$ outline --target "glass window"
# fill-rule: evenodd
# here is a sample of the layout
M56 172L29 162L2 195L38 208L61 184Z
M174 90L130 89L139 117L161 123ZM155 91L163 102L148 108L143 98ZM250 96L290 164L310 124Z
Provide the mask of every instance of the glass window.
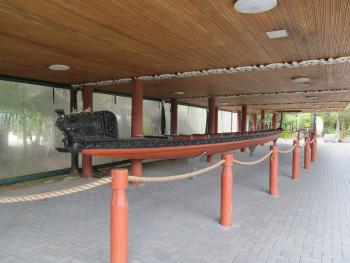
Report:
M56 88L54 90L49 87L5 81L0 81L0 164L1 168L0 173L0 179L65 168L70 167L70 154L57 152L55 148L63 145L62 141L63 137L61 133L55 126L56 116L55 109L64 109L68 114L69 110L70 94L69 90Z
M218 131L219 133L230 132L232 131L232 127L233 123L232 120L232 116L231 112L223 111L219 111L218 114Z
M207 116L206 109L202 108L188 106L180 105L178 107L178 134L201 134L205 133L206 129L206 122Z
M95 92L93 95L93 107L94 111L108 110L112 112L116 115L118 122L118 134L119 138L130 138L131 134L131 98L100 93ZM143 100L143 125L144 135L161 135L161 105L158 101ZM118 160L110 158L103 158L97 157L93 159L93 165L104 163L112 162ZM82 108L81 96L81 92L78 93L79 101L79 108Z

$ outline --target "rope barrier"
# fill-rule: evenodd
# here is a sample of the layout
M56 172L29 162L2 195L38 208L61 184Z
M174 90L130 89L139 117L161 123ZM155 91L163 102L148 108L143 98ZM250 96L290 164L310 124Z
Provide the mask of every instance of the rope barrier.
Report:
M306 142L303 142L303 144L298 146L299 148L303 148L306 144Z
M297 145L294 145L291 149L283 151L284 150L279 150L279 153L286 154L290 153L291 152L295 149Z
M22 202L31 201L35 201L48 199L56 197L68 195L92 189L112 182L112 177L107 177L94 181L96 182L89 183L82 185L54 191L46 192L35 194L26 195L12 196L0 197L0 204L5 204ZM148 183L159 183L176 181L191 178L203 174L212 170L218 167L223 164L226 160L222 160L218 162L201 170L196 171L179 175L162 177L141 177L129 176L127 180L131 182Z
M273 151L271 150L268 154L257 160L256 161L248 162L243 161L239 161L235 159L233 159L233 162L238 164L239 165L248 166L252 166L256 164L258 164L262 162L268 158L272 153Z
M0 204L15 203L20 202L31 201L35 201L47 199L56 197L63 196L88 190L95 188L102 185L107 184L111 182L111 177L107 177L109 178L103 178L91 183L88 183L80 186L59 190L49 192L45 192L36 194L26 195L14 196L0 197Z
M218 162L201 170L183 174L181 175L170 176L158 177L145 177L129 176L128 179L130 182L147 183L158 183L171 182L186 179L192 178L210 171L218 167L223 164L226 160L222 160Z

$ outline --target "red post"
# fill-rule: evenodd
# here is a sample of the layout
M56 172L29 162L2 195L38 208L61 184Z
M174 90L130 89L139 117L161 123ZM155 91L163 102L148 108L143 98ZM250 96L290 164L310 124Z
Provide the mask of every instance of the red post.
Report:
M219 111L218 107L216 107L215 110L215 133L218 133L218 123L219 119L218 115Z
M136 79L132 81L132 108L131 131L131 137L134 138L138 138L143 137L143 84L144 84L143 80ZM136 176L142 176L142 160L132 160L131 163L131 175Z
M304 169L310 169L310 137L306 137L305 139L306 143L305 141L304 154Z
M281 110L280 115L281 113L280 120L280 128L284 127L283 126L283 116L284 114Z
M216 132L215 128L216 124L215 125L216 119L215 121L216 105L216 101L215 97L210 97L208 102L209 110L209 123L208 130L209 134L215 134Z
M233 165L233 154L224 153L226 154L222 154L222 159L226 160L224 161L226 162L221 165L223 166L221 176L221 201L220 220L220 224L225 227L229 227L232 226L232 209L233 177L232 167Z
M84 110L88 110L93 111L93 88L90 86L84 86L82 90L83 102L83 108Z
M93 88L90 86L84 86L82 91L83 103L83 109L86 110L93 111ZM92 156L90 155L86 155L82 154L82 174L84 178L91 178L92 176Z
M240 132L241 130L241 111L237 111L237 132Z
M317 157L317 137L316 133L312 133L313 135L313 143L311 145L311 160L312 162L316 161Z
M265 130L265 110L261 110L261 122L260 120L261 124L261 130ZM261 144L262 147L264 144Z
M247 130L247 105L242 105L242 119L241 117L242 123L241 128L241 132L246 132Z
M92 176L92 157L93 156L89 155L82 154L82 174L84 178L91 178Z
M274 112L272 118L272 127L273 129L277 129L277 114L278 113Z
M258 114L254 113L252 115L252 131L256 131L257 129L257 115Z
M177 135L177 127L178 107L178 103L176 99L171 99L171 129L170 134L173 135Z
M273 145L269 148L273 151L270 157L270 175L269 190L269 194L273 196L277 196L278 194L278 147L277 145Z
M265 110L261 110L261 130L264 130L265 128Z
M209 110L208 130L209 134L214 134L217 132L216 129L216 98L214 97L210 97L208 102ZM215 160L215 155L208 155L207 158L207 162L214 162Z
M293 142L293 146L295 147L293 151L293 160L292 175L292 179L294 180L298 180L300 179L299 174L299 142L298 140L294 140Z
M111 216L110 257L110 263L128 263L128 203L127 199L126 190L128 186L128 169L113 169L111 173L112 175L112 185Z
M132 114L131 133L131 137L135 138L136 137L143 137L143 80L142 80L137 79L132 81Z
M241 126L241 132L246 132L247 126L247 105L242 105L242 109ZM243 148L242 147L241 152L245 152L245 150L247 149Z

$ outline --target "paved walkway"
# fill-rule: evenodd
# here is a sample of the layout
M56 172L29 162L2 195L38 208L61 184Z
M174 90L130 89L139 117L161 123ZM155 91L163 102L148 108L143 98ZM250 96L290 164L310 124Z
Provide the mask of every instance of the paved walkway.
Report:
M319 144L318 162L312 164L312 169L308 171L301 169L301 180L297 182L291 180L291 154L280 156L280 198L273 198L267 194L268 184L268 162L252 168L234 166L234 203L233 212L234 228L222 229L218 224L220 192L220 169L195 179L159 185L132 186L128 188L129 208L129 262L133 263L182 262L218 263L223 262L247 263L262 262L304 262L350 262L350 166L349 157L350 144ZM31 262L35 263L48 262L109 262L109 205L111 194L109 186L104 186L94 190L50 200L9 205L0 205L0 262ZM191 168L185 160L176 160L149 164L145 165L145 176L171 175L189 171ZM56 189L83 183L83 179L46 184L24 189L12 190L11 194L31 193ZM236 153L236 158L244 160L255 159L265 154L268 150L268 146L258 148L254 157L249 157L247 153ZM2 190L1 195L10 194ZM289 145L281 145L285 150Z

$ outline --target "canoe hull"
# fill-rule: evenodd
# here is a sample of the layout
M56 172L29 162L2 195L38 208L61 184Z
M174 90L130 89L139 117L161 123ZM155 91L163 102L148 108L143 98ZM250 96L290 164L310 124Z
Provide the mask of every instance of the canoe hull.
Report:
M272 141L277 140L279 136L279 133L270 136L248 140L244 140L221 143L204 144L185 146L162 147L152 148L144 148L122 149L83 149L82 154L100 157L122 158L127 159L140 159L144 160L151 159L174 159L187 158L201 155L202 154L214 154L232 151L247 147L266 143Z

